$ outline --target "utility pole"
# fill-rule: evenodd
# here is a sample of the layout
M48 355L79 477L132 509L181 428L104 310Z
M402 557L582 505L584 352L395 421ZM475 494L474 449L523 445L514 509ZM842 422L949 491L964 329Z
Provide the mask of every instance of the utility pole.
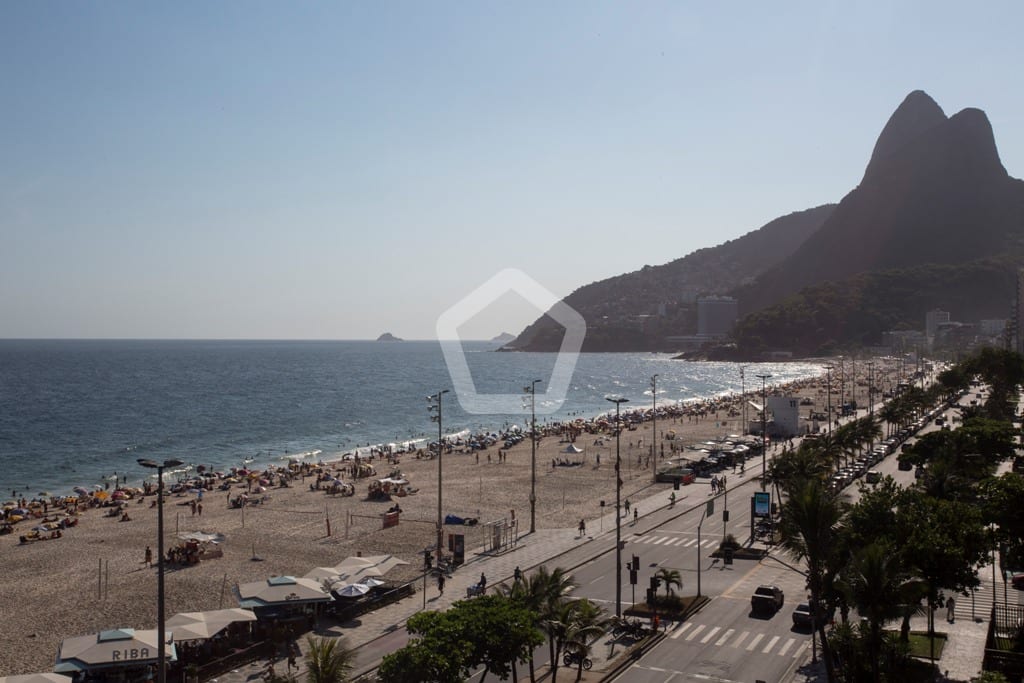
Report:
M651 448L652 476L653 481L657 483L658 459L657 416L657 409L656 405L657 393L657 382L658 374L654 374L651 378L650 384L652 395L652 444Z
M531 486L529 502L530 502L530 534L535 533L536 501L536 430L535 399L536 385L543 381L539 379L531 380L530 385L524 388L524 391L530 395L531 419L530 437L531 439Z
M437 542L436 551L438 568L441 567L443 539L442 485L443 436L442 417L442 397L450 390L444 389L433 395L427 397L428 404L428 412L437 414L431 415L431 420L438 423L438 450L437 454L438 462L437 473L438 477L437 508Z
M616 617L621 617L622 558L621 525L620 503L622 483L620 468L621 463L620 454L620 436L621 432L620 413L620 404L628 402L628 399L620 397L605 397L609 401L615 403L616 407L616 461L615 465L616 487L616 504L615 508L616 522L616 586L615 595Z
M761 485L762 491L766 491L766 462L767 442L766 419L767 415L766 392L766 380L773 376L769 374L760 374L756 376L762 380L762 421L762 470Z

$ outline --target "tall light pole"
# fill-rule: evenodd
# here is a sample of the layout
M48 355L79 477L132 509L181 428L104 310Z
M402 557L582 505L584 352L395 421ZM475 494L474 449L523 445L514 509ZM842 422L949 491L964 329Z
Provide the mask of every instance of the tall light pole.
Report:
M767 442L766 419L767 415L766 392L766 380L773 376L769 374L760 374L756 376L762 380L762 430L762 470L761 485L762 491L766 491L766 462Z
M436 546L437 566L441 566L443 539L442 485L443 434L442 419L442 396L450 391L445 388L434 395L427 397L428 405L428 412L435 413L431 415L431 420L438 423L438 466L437 471L438 475L437 530L437 542Z
M831 408L831 371L834 369L832 365L826 365L825 368L827 372L827 420L828 432L830 436L832 431Z
M652 464L653 480L657 483L658 459L658 451L656 399L657 395L657 382L658 374L655 374L651 377L650 384L652 395L652 459L651 457Z
M746 435L748 430L747 413L747 401L745 395L745 370L743 366L740 367L741 383L741 399L742 419L743 425L742 434Z
M840 397L840 415L844 415L845 403L845 369L843 356L839 356L840 366L840 386L841 390Z
M873 375L874 361L868 361L867 364L869 377L868 378L868 396L869 414L873 416L873 397L874 393L873 380Z
M531 486L529 502L530 502L530 533L535 533L536 487L536 429L535 406L535 399L536 385L543 381L539 379L531 380L530 385L524 388L524 391L530 395L531 415L531 426L530 430L531 446Z
M620 407L622 403L627 403L628 399L620 397L605 397L609 401L615 403L616 407L616 460L615 464L616 486L616 504L615 508L616 520L616 603L616 617L621 617L621 590L622 582L621 525L620 502L622 482L620 471L620 436L621 432L620 415Z
M183 462L176 459L168 459L161 463L148 459L137 459L138 464L148 468L157 469L158 485L157 489L158 495L158 522L157 563L158 575L157 620L158 658L157 683L166 683L166 668L165 601L164 564L163 486L163 477L164 469L180 466Z

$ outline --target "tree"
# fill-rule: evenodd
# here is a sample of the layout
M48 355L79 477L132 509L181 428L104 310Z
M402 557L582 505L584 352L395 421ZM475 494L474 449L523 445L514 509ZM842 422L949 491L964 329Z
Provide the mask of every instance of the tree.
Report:
M306 662L308 675L307 679L309 683L346 683L349 679L349 675L354 663L355 655L353 651L343 646L337 638L316 638L312 636L307 636L307 645Z
M593 642L607 632L609 620L603 609L586 599L572 601L571 616L565 635L564 649L577 657L577 681L581 680L583 669L583 660L590 655ZM554 681L554 672L551 680Z
M654 577L665 587L667 597L674 594L673 586L677 586L681 589L683 584L681 575L678 570L661 567Z
M1020 505L1024 498L1024 476L1011 472L998 477L989 478L979 485L979 501L981 505L983 523L996 525L996 540L1007 549L1006 561L1010 567L1024 566L1024 506Z
M782 506L781 544L799 559L806 560L808 567L807 581L813 603L817 605L824 604L822 600L825 588L830 579L826 572L830 564L829 559L836 545L839 527L844 515L844 505L818 480L812 479L804 482L789 492L789 497ZM824 624L817 624L829 682L835 681L835 671L825 635Z
M551 634L559 628L555 613L560 603L564 601L566 595L575 587L575 583L569 573L562 567L549 571L546 566L541 566L524 581L518 582L503 590L510 598L530 611L534 619L534 624L548 635L549 653L554 662L555 642ZM532 651L531 649L528 660L531 681L536 681Z

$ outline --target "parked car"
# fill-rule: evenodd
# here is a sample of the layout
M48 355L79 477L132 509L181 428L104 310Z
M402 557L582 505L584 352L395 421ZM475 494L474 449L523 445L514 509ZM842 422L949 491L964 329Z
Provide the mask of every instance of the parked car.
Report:
M902 471L909 471L913 469L913 465L910 461L901 459L898 463L898 469Z
M804 628L811 628L813 625L812 613L809 603L804 602L797 605L792 614L792 618L794 626Z
M877 470L869 470L866 474L865 478L866 482L870 484L874 484L880 481L881 477L881 473Z

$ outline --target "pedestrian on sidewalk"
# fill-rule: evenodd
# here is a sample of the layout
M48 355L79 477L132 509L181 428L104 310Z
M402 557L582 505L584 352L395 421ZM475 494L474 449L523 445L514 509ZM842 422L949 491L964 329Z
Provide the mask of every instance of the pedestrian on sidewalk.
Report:
M638 509L634 507L633 512L633 523L634 527L637 523L638 519Z
M440 595L443 595L444 591L445 583L445 577L442 571L438 576L437 585Z
M481 594L485 593L487 583L487 579L483 571L480 576L479 585Z
M517 565L514 570L514 583L518 584L522 579L522 572L519 566Z
M950 596L946 602L947 616L947 621L950 623L954 623L955 617L954 611L955 609L955 601L953 596Z
M625 513L625 515L629 516L628 515L630 511L630 507L631 505L629 499L627 498L624 503Z
M578 526L579 535L582 537L586 534L586 526L585 519L581 519Z

